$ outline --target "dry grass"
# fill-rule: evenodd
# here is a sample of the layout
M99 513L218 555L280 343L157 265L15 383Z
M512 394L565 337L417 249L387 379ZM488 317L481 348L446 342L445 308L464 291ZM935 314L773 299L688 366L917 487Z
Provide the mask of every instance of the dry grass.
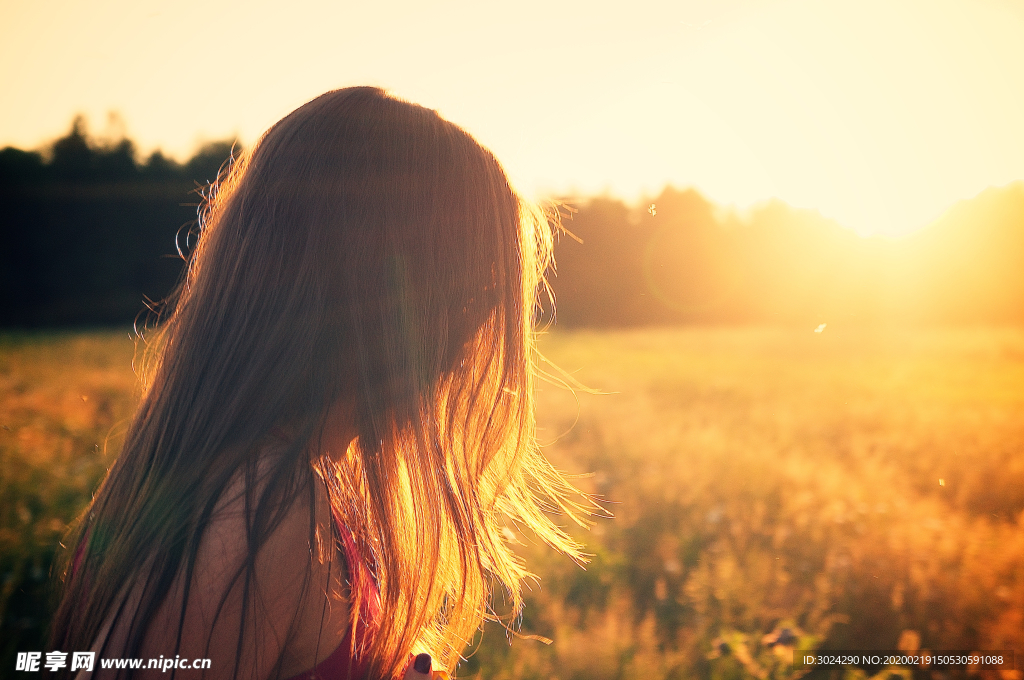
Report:
M0 580L0 663L13 662L14 651L41 650L43 633L48 620L50 570L58 543L70 524L83 509L116 452L118 426L129 417L137 399L137 382L131 368L135 345L127 331L83 334L0 335Z
M607 499L614 515L581 536L594 556L586 572L523 538L523 550L542 579L529 594L522 631L554 639L550 646L526 639L508 645L495 627L459 675L489 678L788 678L796 674L765 638L785 627L800 635L799 645L862 649L894 648L902 631L915 630L929 649L1024 649L1024 330L1004 329L911 331L835 329L821 333L774 329L696 329L552 334L541 343L545 354L583 383L609 394L574 394L545 384L538 394L541 435L553 460L566 471L591 473L579 485ZM102 452L109 432L130 415L138 387L131 365L135 344L125 333L0 337L0 575L3 579L3 656L35 648L46 616L45 581L57 539L88 498L116 448Z
M490 639L468 668L488 678L604 678L786 676L792 673L762 639L785 626L803 636L800 645L852 649L894 649L903 630L916 630L930 649L1024 649L1024 333L1020 330L862 331L827 329L822 333L746 328L555 334L541 345L545 355L586 385L614 394L573 394L546 386L539 394L539 414L550 456L564 469L594 473L580 484L608 499L615 516L582 538L596 555L587 573L541 554L542 585L531 597L524 630L554 639L550 647L518 640L509 651ZM734 652L713 658L724 640Z

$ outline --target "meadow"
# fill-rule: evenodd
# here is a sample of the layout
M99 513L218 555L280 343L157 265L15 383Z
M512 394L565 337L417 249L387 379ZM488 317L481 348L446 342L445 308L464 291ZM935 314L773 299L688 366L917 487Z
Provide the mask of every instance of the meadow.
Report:
M573 530L592 556L585 570L522 535L512 535L540 578L530 586L519 635L510 642L501 627L489 623L458 676L494 679L795 678L805 672L792 667L792 649L1024 650L1024 330L1009 328L945 329L828 328L818 334L809 329L757 327L555 332L542 338L541 353L587 390L540 382L537 393L540 437L550 458L585 490L602 498L612 517L596 517L590 530ZM108 467L139 391L132 367L137 345L127 330L92 333L0 336L0 662L6 666L14 651L39 650L50 604L47 595L54 549ZM909 669L847 668L839 674L854 678L910 673ZM984 675L1020 680L1020 670Z

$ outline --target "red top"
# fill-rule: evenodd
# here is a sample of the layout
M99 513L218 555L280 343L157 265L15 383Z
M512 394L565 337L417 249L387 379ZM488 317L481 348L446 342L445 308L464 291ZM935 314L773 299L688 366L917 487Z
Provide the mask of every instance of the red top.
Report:
M353 626L350 625L342 641L330 655L312 669L303 672L286 680L365 680L368 671L365 655L359 659L359 653L367 650L372 627L380 617L379 592L372 574L365 564L349 529L332 509L332 515L343 543L351 590L361 590L362 598L358 619L355 624L355 645L353 646ZM352 654L355 649L356 655Z

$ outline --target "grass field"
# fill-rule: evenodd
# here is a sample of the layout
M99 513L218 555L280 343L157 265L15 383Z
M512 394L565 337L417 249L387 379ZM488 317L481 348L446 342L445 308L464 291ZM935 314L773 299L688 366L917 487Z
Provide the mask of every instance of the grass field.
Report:
M0 663L5 675L12 666L15 651L42 651L42 637L52 603L49 597L50 570L55 550L68 525L82 511L117 450L116 434L130 416L138 395L138 382L132 368L135 344L127 331L86 334L0 335L0 580Z
M521 633L553 639L550 645L524 638L507 643L502 630L492 625L459 676L490 678L793 678L791 645L771 645L784 627L802 648L893 649L916 638L926 650L1024 650L1024 329L858 330L827 327L824 331L760 328L556 333L544 338L540 349L549 359L599 395L542 384L537 395L541 438L559 468L583 474L578 485L605 498L614 519L597 519L592 531L579 533L593 557L586 571L519 536L540 580L530 591ZM43 649L38 640L46 615L45 586L56 541L87 499L116 449L118 427L130 414L138 387L131 367L135 344L125 332L0 337L0 494L1 664L16 651ZM1002 680L1020 680L1020 671L1006 671Z

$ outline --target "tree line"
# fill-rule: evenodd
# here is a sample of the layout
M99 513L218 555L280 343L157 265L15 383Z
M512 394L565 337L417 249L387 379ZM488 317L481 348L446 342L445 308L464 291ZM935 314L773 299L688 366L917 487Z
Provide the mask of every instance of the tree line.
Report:
M206 144L183 165L157 151L141 162L134 144L126 138L102 143L87 136L84 119L78 116L67 134L42 152L5 148L0 151L0 224L3 246L0 253L0 327L22 327L117 324L134 321L148 305L164 299L179 279L184 262L179 251L195 224L202 193L237 149L230 141Z
M695 191L667 188L657 197L633 208L612 198L591 198L561 220L565 229L556 247L556 271L550 279L555 294L557 323L564 326L627 326L693 323L877 324L1024 324L1024 181L999 188L991 188L972 199L958 203L934 224L904 239L864 238L813 211L796 209L780 201L767 202L743 214L718 207Z
M562 206L562 227L555 248L556 266L549 276L559 325L604 327L700 323L779 323L811 325L857 323L1024 323L1024 183L1015 183L959 203L936 223L906 239L863 238L816 213L771 200L743 214L718 207L694 190L665 189L660 195L633 207L614 198L598 197ZM150 302L162 300L178 281L202 194L239 147L229 142L209 143L183 164L155 152L142 161L130 139L98 142L87 136L83 119L77 117L69 133L43 152L0 149L0 221L4 246L0 254L0 327L22 327L113 324L135 320Z

